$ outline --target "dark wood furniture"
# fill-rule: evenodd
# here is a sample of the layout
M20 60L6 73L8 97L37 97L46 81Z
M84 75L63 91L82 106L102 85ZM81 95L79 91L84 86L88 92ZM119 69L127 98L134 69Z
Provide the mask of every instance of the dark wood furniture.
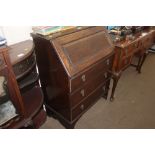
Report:
M51 35L47 36L43 36L33 33L31 34L33 38L35 45L36 58L42 87L44 94L46 102L46 108L47 114L59 119L60 122L67 128L74 128L75 124L82 114L91 106L102 96L105 98L107 98L111 76L112 67L114 55L113 46L112 42L108 34L106 29L102 27L79 27L75 28L72 28L68 30Z
M5 46L1 47L0 48L0 77L4 77L5 81L6 82L1 83L1 88L7 88L3 90L8 97L0 103L2 106L0 107L5 109L0 109L1 113L1 116L0 120L1 120L0 128L38 128L45 122L46 118L46 114L44 110L43 109L43 95L41 89L39 85L35 85L32 89L29 89L29 91L25 91L21 93L21 91L19 88L12 66L10 59L8 49L9 51L9 48ZM11 115L8 117L9 111L8 112L9 107L9 105L6 112L3 111L7 108L4 104L8 105L7 102L9 102L11 106L10 107L15 107L10 110ZM0 97L0 100L2 97L3 92ZM14 109L14 114L11 113L13 111ZM7 118L9 119L7 121L6 118ZM3 115L4 119L2 117Z
M23 118L25 114L24 107L24 103L23 103L21 95L16 82L14 74L11 68L11 64L9 60L9 57L7 52L7 48L3 46L4 47L0 47L0 76L1 80L2 78L4 79L0 84L1 89L0 98L3 98L5 95L6 99L5 100L1 100L0 105L1 103L1 110L0 108L1 113L0 122L0 128L4 128L16 123L17 122L22 118ZM3 107L3 104L7 104L7 102L10 102L9 106L13 108L10 109L5 106ZM7 112L4 110L7 109ZM3 110L2 108L3 108L5 109ZM8 115L10 116L7 116Z
M11 62L15 76L19 86L21 92L24 92L31 89L32 88L36 85L39 85L39 78L36 67L36 59L34 49L34 45L32 40L28 40L9 46L9 54Z
M132 35L131 39L124 39L120 41L117 42L116 43L114 39L115 49L115 55L113 67L113 77L114 81L112 91L111 98L111 102L114 98L114 94L117 84L122 72L127 68L130 66L134 66L139 73L141 72L141 69L147 55L147 50L154 44L155 40L155 29L153 28L148 27L143 30L144 31L139 31L139 32ZM136 64L132 64L133 57L135 57L135 55L138 59L138 63Z

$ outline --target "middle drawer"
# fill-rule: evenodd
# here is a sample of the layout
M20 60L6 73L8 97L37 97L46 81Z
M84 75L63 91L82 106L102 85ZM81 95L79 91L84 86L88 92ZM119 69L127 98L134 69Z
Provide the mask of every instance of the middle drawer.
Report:
M111 75L109 75L111 74L107 72L103 72L99 74L92 80L93 81L88 82L81 88L77 90L73 93L70 96L71 107L73 108L74 107L77 105L90 94L102 83L103 83L109 79Z

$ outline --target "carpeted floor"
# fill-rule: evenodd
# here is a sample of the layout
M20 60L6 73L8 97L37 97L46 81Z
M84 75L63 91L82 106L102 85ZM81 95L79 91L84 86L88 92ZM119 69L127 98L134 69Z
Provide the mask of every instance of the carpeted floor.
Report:
M141 74L138 74L133 67L128 68L122 75L117 87L115 95L115 101L111 102L102 98L81 117L74 127L77 129L99 129L97 128L104 129L112 129L110 128L118 129L122 128L126 129L132 128L136 129L147 128L155 128L155 54L149 54L143 66ZM46 123L40 128L45 129L60 129L64 128L57 120L48 117Z

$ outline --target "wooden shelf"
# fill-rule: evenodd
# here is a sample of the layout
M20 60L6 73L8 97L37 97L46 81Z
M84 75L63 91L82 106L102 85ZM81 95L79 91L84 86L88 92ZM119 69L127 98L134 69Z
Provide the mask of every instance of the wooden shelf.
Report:
M4 107L1 107L1 116L6 116L3 118L5 119L1 120L1 124L0 128L39 128L46 120L46 114L43 108L43 96L42 91L38 83L37 82L38 78L38 74L33 73L29 70L25 71L31 76L24 77L26 78L21 80L23 81L20 81L20 86L24 89L28 85L32 85L31 89L26 90L28 91L20 91L19 88L12 66L8 52L8 48L4 47L5 48L0 48L0 60L4 63L1 63L0 70L0 76L5 77L6 77L7 82L7 86L9 94L9 98L13 104L14 106L15 111L14 113L18 115L14 115L10 114L12 116L8 116L8 112L9 110ZM33 83L37 84L34 87ZM34 68L32 63L32 65L30 67ZM35 62L34 60L34 64L35 66ZM8 117L6 117L7 114Z
M38 86L36 86L29 91L23 94L22 95L23 101L24 103L26 116L25 116L26 118L31 117L33 117L39 110L42 107L43 103L43 94L41 88Z
M25 117L23 118L18 119L16 122L11 123L11 126L7 127L10 128L24 128L22 127L27 126L31 123L32 123L33 118L38 117L38 114L43 113L43 111L44 111L42 107L43 103L43 96L41 88L38 86L35 87L31 89L31 90L27 92L22 95L23 100L25 109ZM37 122L34 123L44 122L46 120L46 116L44 116Z

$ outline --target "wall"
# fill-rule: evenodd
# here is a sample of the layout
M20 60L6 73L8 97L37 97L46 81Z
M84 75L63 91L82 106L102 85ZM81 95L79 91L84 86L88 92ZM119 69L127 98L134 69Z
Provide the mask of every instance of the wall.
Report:
M9 45L19 42L29 39L32 39L30 35L30 34L32 31L32 27L30 26L1 26L0 29L0 35L4 36L7 40L7 44Z
M2 29L3 29L1 25L0 28L0 36L3 36L3 32Z

